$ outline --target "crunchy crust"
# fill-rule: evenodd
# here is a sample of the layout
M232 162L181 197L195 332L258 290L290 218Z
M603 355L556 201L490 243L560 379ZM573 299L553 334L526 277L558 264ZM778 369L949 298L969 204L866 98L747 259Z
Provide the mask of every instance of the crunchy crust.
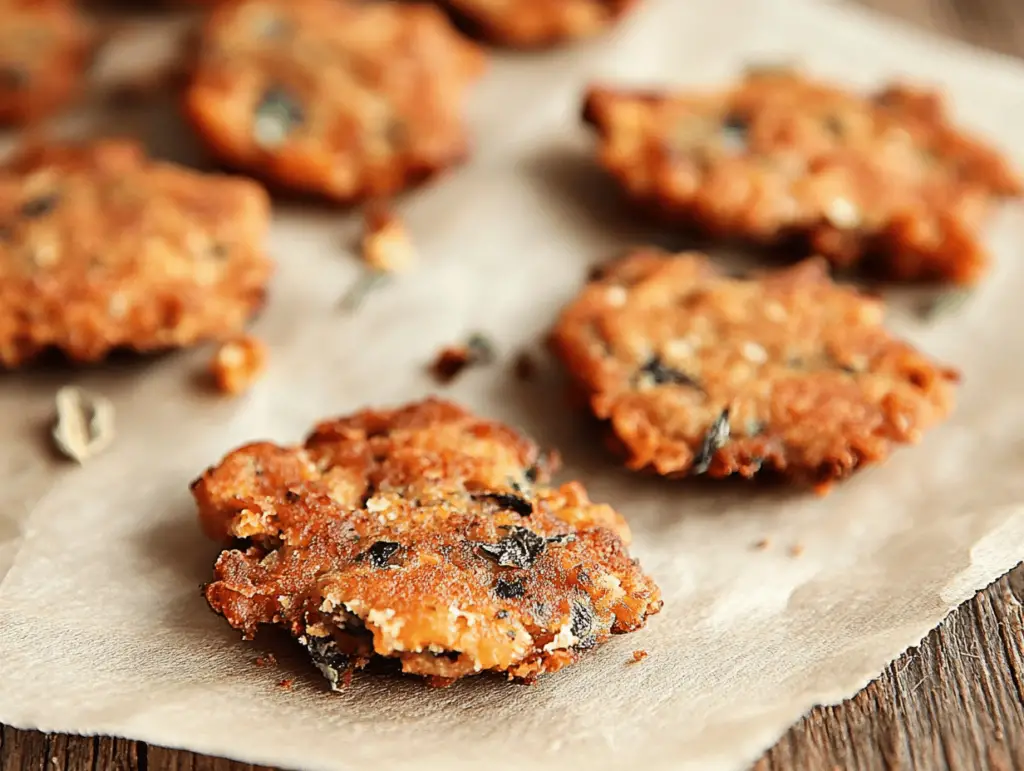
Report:
M575 662L583 651L615 634L635 630L661 608L660 592L627 553L628 528L620 515L607 505L591 503L579 482L550 488L546 483L550 463L533 444L504 425L479 419L450 402L430 400L392 411L365 411L319 425L301 448L258 443L237 449L192 484L203 528L214 539L244 538L247 544L222 552L205 594L212 608L249 639L261 624L282 625L307 647L315 662L335 687L344 671L365 666L375 655L399 662L404 672L425 676L436 686L486 670L527 681ZM534 551L499 553L518 534Z
M264 190L250 180L202 174L171 164L148 160L133 141L104 141L85 145L46 145L26 150L0 167L0 366L15 367L53 347L79 362L96 361L118 347L143 352L190 345L200 340L235 335L261 306L272 266L261 247L269 222L269 202Z
M1021 183L998 152L950 125L939 94L895 85L867 98L820 84L789 71L754 71L733 90L718 94L633 92L593 87L585 99L584 116L600 132L600 161L634 199L666 219L724 235L768 243L806 241L811 253L821 254L841 268L861 264L894 279L974 282L985 272L989 258L978 238L987 215L998 198L1021 194Z
M587 397L595 416L608 423L617 449L625 454L628 467L675 477L705 472L714 478L737 474L748 478L767 470L800 483L819 485L843 478L862 465L883 460L896 443L917 442L923 430L945 418L952 409L955 371L935 364L882 328L883 304L829 280L824 260L812 260L756 278L732 278L719 273L703 254L672 255L644 249L613 263L565 309L551 336L551 345Z
M562 0L558 3L545 0L443 0L449 8L468 22L472 29L488 40L511 47L528 48L548 46L567 40L589 37L598 34L614 24L632 8L638 4L639 0Z
M88 28L73 3L62 0L0 0L0 15L3 21L0 25L0 124L25 124L49 114L71 99L82 80L90 45Z
M341 0L248 0L215 7L204 27L196 69L186 96L186 112L212 151L227 163L260 175L284 187L346 202L396 192L456 163L467 155L468 145L461 113L465 91L484 69L483 52L458 36L441 11L428 6L393 3L363 4Z

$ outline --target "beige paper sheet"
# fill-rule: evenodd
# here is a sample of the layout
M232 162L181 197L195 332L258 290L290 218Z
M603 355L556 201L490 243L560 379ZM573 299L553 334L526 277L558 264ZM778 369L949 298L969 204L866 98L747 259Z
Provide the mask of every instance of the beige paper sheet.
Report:
M1024 558L1024 403L1020 398L1024 328L1019 321L1024 278L1024 215L1009 209L990 230L996 267L962 311L930 324L897 307L891 325L931 353L962 368L965 377L955 418L882 466L859 475L826 498L736 485L668 483L620 472L561 398L560 375L550 361L535 383L516 382L508 367L515 350L537 342L593 263L650 234L627 217L587 155L590 140L576 119L581 88L590 79L715 85L752 60L798 59L818 73L868 87L897 75L946 86L963 121L988 135L1024 164L1024 66L933 40L847 9L803 0L651 0L614 38L551 54L500 55L472 102L479 149L473 162L438 184L408 196L402 206L423 257L416 272L380 290L352 317L338 312L338 299L359 270L344 248L358 232L358 220L324 208L281 204L269 248L280 264L270 304L255 327L273 351L269 371L249 395L233 401L208 394L194 381L210 352L198 351L79 372L38 371L0 375L0 720L24 728L119 735L241 759L307 769L537 768L742 769L812 706L849 697L977 590ZM444 393L564 450L566 472L631 517L637 554L663 587L666 608L640 633L615 639L575 667L526 688L483 677L438 691L412 679L359 677L340 694L329 693L315 671L285 644L277 669L253 666L259 647L247 644L207 609L196 587L209 577L216 548L200 535L186 483L233 446L256 437L295 442L316 419L367 405L395 404L439 391L424 371L436 349L479 328L493 335L504 355L499 365L469 372ZM44 434L56 388L69 381L103 392L116 401L120 434L112 450L81 468L51 458ZM638 647L651 653L641 664L626 665Z

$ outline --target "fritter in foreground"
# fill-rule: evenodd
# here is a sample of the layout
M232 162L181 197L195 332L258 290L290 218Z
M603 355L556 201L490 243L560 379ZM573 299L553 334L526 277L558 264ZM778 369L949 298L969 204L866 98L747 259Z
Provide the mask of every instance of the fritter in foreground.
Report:
M404 672L423 676L436 686L488 670L524 682L576 662L584 651L616 634L636 630L661 607L659 590L627 553L629 531L622 517L609 506L592 503L578 482L551 488L547 483L552 464L533 444L502 424L483 420L448 402L430 400L392 411L365 411L319 425L300 448L258 443L237 449L192 484L204 530L216 540L240 539L243 543L222 553L205 593L212 608L250 639L263 624L285 627L308 651L314 662L335 688L345 673L380 658L397 662Z

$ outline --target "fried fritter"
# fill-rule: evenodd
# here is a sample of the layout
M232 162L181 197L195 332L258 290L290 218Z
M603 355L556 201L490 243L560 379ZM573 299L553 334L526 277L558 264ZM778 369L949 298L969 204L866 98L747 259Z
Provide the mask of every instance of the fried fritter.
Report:
M24 124L47 115L70 100L82 81L90 46L89 30L74 4L66 0L0 0L0 120L0 124Z
M644 249L611 264L564 310L551 336L551 345L589 401L595 416L608 424L616 446L631 469L648 469L662 475L752 476L767 470L799 483L821 485L847 476L858 467L883 460L897 443L916 442L926 428L943 420L952 409L955 371L932 362L905 343L893 338L882 326L883 304L830 280L823 260L811 260L755 278L733 278L722 274L701 254L675 255Z
M257 443L236 450L192 484L204 530L216 540L244 539L242 546L222 552L205 595L212 608L250 639L261 625L281 625L299 640L334 687L345 672L379 658L397 661L404 672L425 676L436 686L488 670L526 681L576 662L582 652L617 634L639 629L661 606L659 590L627 554L628 528L620 515L607 505L591 503L579 482L552 487L546 483L553 461L505 425L481 419L448 402L430 400L389 411L368 410L319 425L300 448Z
M600 132L600 161L633 198L667 220L721 235L768 243L806 242L808 250L841 267L861 266L887 277L905 280L941 280L967 284L977 281L986 270L989 258L979 238L987 216L999 198L1021 195L1021 184L1004 159L993 149L951 126L939 94L896 86L867 98L805 79L792 71L754 71L733 90L722 93L655 93L592 88L587 95L583 114Z
M465 158L468 144L461 113L466 90L483 70L483 53L456 33L442 12L430 6L386 2L369 4L343 0L247 0L215 7L205 24L195 72L186 97L186 112L209 147L222 160L284 187L345 202L397 192Z
M221 338L237 334L262 304L272 266L261 247L269 222L269 201L263 189L249 180L200 173L171 164L148 160L136 144L125 141L104 141L83 145L44 145L25 151L0 167L0 367L16 367L48 349L59 349L72 361L93 362L120 348L144 352L190 345L204 339Z
M468 22L470 26L484 38L510 47L529 48L553 45L563 41L596 35L614 24L633 7L639 0L562 0L555 2L546 0L443 0L445 4Z
M364 231L361 244L361 258L373 270L385 273L399 273L407 271L413 266L416 260L416 249L407 227L401 218L387 207L379 204L368 206L364 212Z

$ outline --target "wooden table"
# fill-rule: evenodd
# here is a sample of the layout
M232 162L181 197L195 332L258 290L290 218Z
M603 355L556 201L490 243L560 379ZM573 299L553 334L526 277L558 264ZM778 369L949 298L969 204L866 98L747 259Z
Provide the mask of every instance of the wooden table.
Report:
M836 707L818 708L791 729L755 766L755 771L855 771L881 769L1024 769L1024 568L1023 564L958 609L918 647L898 658L878 679L853 698ZM246 771L260 767L119 739L45 734L0 726L0 771L105 771L109 769L140 771ZM915 24L999 51L1024 57L1024 0L857 0L864 5L887 12Z

